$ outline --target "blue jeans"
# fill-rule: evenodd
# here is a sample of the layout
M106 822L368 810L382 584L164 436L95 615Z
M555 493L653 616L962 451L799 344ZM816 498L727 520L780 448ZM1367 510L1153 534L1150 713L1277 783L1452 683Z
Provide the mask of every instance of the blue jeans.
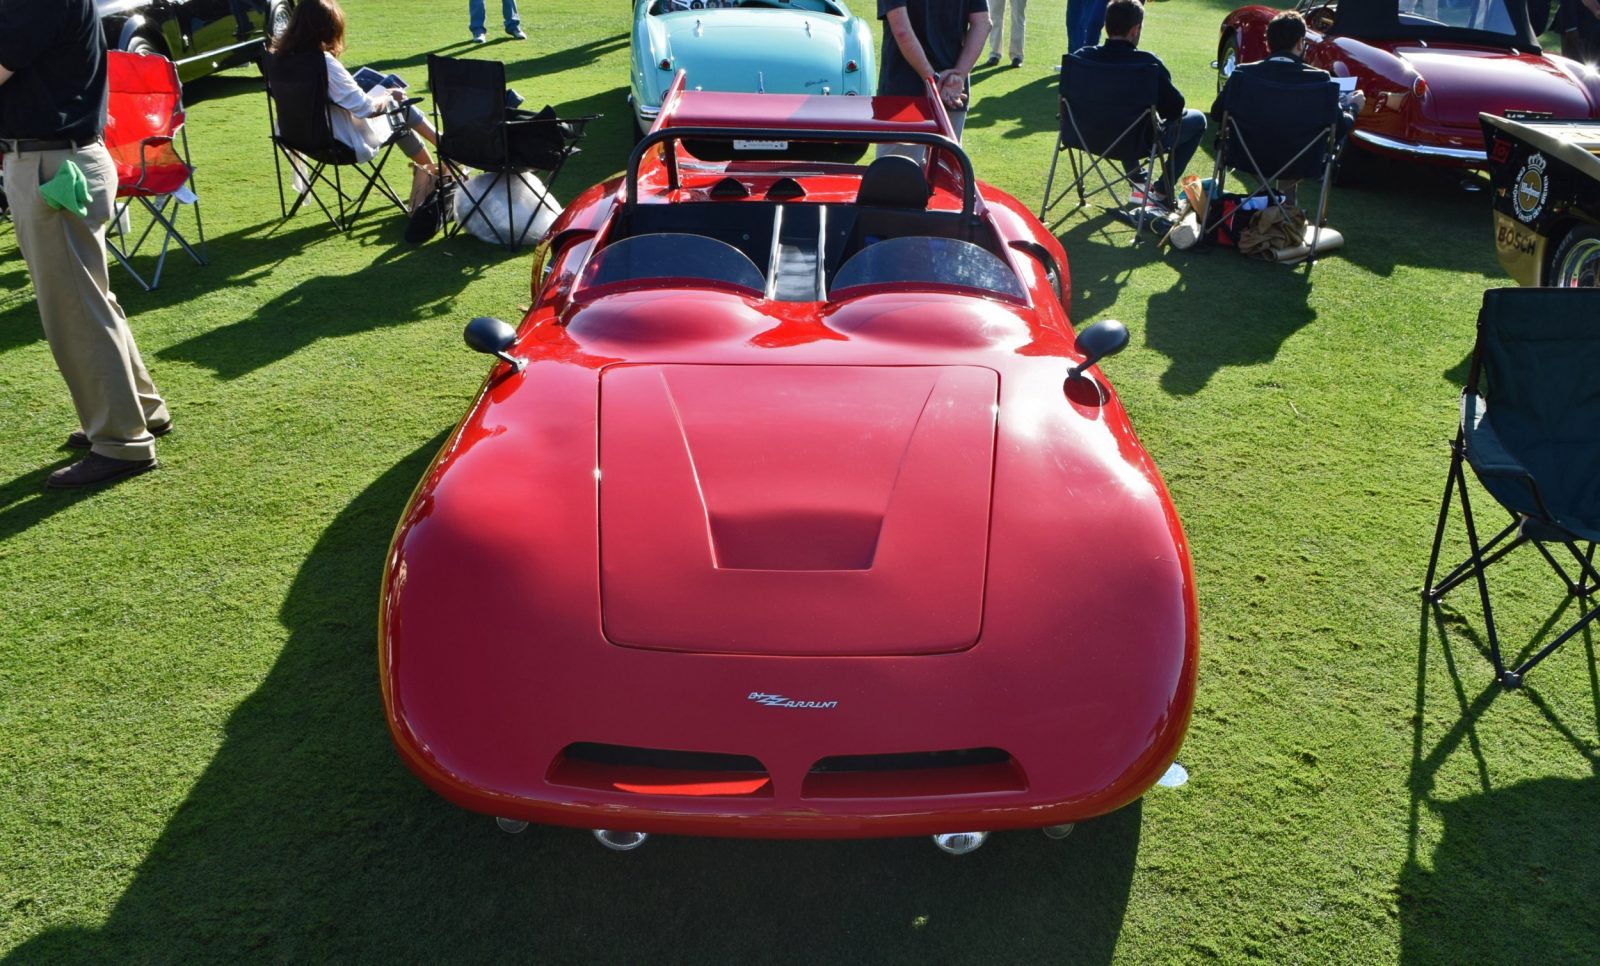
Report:
M485 23L486 15L485 0L469 0L469 29L474 35L486 32ZM520 20L515 0L502 0L502 9L505 28L509 31L520 27Z
M1091 46L1099 44L1104 24L1108 0L1067 0L1065 21L1068 35L1067 53L1072 53L1085 46Z

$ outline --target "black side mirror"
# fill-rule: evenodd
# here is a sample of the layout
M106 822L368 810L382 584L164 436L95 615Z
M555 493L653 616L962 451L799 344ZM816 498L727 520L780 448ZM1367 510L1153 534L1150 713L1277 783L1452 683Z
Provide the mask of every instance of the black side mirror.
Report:
M1130 338L1127 328L1119 321L1107 319L1092 324L1079 333L1076 339L1077 347L1085 356L1084 361L1069 372L1068 379L1079 378L1084 372L1103 358L1116 354L1126 347Z
M526 367L526 360L511 356L507 350L516 340L516 332L508 323L493 317L476 317L466 325L463 335L465 343L475 351L493 355L511 365L514 371L520 371Z

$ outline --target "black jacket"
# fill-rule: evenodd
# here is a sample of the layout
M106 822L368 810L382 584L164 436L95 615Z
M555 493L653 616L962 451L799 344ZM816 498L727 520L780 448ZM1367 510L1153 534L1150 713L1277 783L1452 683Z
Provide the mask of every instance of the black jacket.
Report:
M1162 83L1157 103L1157 112L1162 119L1170 121L1182 115L1185 105L1184 97L1172 83L1170 73L1158 57L1151 53L1139 49L1127 41L1109 37L1104 43L1098 46L1082 48L1074 55L1090 61L1101 63L1152 63L1161 69Z
M1308 65L1300 58L1291 54L1278 54L1257 62L1236 66L1233 77L1244 74L1282 84L1327 84L1332 78L1327 71ZM1225 86L1212 105L1209 115L1214 122L1221 123L1226 90ZM1345 109L1339 132L1341 136L1350 130L1354 123L1354 113ZM1231 75L1228 83L1232 83Z

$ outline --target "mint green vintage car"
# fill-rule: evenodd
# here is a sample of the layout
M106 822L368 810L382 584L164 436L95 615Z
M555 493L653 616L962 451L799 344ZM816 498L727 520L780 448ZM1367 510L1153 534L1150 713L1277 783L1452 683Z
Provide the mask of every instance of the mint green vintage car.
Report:
M876 91L877 67L870 26L837 0L636 0L631 45L630 101L641 134L651 129L663 96L677 71L685 71L688 90L872 96Z

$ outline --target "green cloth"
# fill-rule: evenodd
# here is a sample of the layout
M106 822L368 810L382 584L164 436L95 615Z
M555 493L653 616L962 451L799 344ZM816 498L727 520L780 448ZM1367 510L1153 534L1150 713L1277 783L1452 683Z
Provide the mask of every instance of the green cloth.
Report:
M80 167L70 159L62 164L53 178L40 186L40 194L52 208L70 211L82 218L88 215L89 190L87 179Z

